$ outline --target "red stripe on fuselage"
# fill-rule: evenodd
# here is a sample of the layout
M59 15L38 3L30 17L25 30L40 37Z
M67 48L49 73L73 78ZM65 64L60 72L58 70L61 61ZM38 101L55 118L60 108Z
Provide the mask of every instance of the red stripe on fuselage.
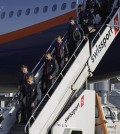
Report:
M62 15L46 21L42 22L38 24L33 25L19 30L12 32L2 35L0 35L0 44L1 44L11 41L21 38L25 37L26 36L34 34L48 29L61 24L66 23L64 22L68 21L69 17L73 16L74 17L76 18L77 17L76 12L76 10L75 10L73 11L72 11L68 13Z

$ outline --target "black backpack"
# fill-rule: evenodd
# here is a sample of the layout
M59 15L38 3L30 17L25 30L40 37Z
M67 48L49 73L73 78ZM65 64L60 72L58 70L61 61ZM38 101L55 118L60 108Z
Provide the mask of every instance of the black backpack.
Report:
M81 36L81 32L80 34L79 28L75 28L75 30L73 32L73 38L75 42L76 42L80 41L82 37Z

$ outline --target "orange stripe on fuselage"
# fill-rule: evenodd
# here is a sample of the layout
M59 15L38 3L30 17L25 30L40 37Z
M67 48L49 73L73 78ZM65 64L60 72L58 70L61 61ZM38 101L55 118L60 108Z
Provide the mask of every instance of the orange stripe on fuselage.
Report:
M68 13L62 15L46 21L42 22L38 24L33 25L19 30L12 32L2 35L0 35L0 44L1 44L11 41L24 37L30 35L43 31L58 25L65 23L67 20L68 22L69 17L72 16L76 18L77 17L76 12L76 10L72 11Z

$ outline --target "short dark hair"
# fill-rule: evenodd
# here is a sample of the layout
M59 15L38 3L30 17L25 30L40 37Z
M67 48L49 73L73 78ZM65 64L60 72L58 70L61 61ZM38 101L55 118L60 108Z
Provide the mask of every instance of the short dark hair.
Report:
M57 35L56 40L59 38L62 38L61 35Z
M32 79L30 78L34 79L33 75L31 74L32 75L28 75L27 80Z
M84 6L81 4L77 7L80 8Z
M78 6L78 10L80 10L80 11L84 9L84 5L79 4L81 5Z
M69 17L69 21L74 20L74 17Z
M27 66L26 65L22 65L21 68L27 68Z

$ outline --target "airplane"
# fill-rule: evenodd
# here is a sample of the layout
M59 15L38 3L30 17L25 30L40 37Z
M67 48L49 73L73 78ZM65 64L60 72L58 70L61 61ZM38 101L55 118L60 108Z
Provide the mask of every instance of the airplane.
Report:
M90 48L90 44L89 40L86 40L86 42L82 49L77 56L76 51L81 48L82 41L81 43L80 43L78 48L77 48L75 53L73 54L71 58L75 58L74 62L73 63L65 74L64 75L64 71L68 68L66 66L69 65L70 61L66 64L65 68L63 70L57 78L56 81L49 90L43 99L34 111L26 125L23 125L23 128L26 133L29 128L29 133L35 133L33 132L40 133L47 133L50 128L51 125L62 110L62 108L66 106L65 105L69 99L73 99L71 98L76 95L87 79L88 77L92 77L97 66L99 66L99 63L105 54L108 48L110 47L111 43L116 37L119 32L119 26L109 27L105 26L104 32L103 30L97 41L91 49ZM16 98L19 93L19 91L18 91L12 100L13 106L13 108L10 102L8 105L8 109L10 105L10 109L6 111L13 119L13 112L16 112L17 109L16 104L17 104ZM119 13L120 9L117 9L117 10L114 15L114 16L111 17L109 24L112 25L116 24L116 19L119 25ZM35 76L36 80L39 80L42 72L41 68L40 68ZM109 83L107 81L102 83L97 83L103 85L103 90L110 88L108 87ZM42 102L45 98L47 95L48 99L48 100L46 104L42 107L41 106ZM85 104L84 101L84 96L83 94L81 98L80 96L81 107ZM38 116L35 121L36 113L39 107L42 108L41 112L38 112ZM12 130L16 127L16 123L10 131L10 133L16 133L16 132ZM31 119L34 119L34 124L31 125ZM51 93L52 87L53 89L55 85L55 89L51 95ZM68 117L64 119L67 121L70 119ZM3 126L6 126L5 121L4 119ZM59 81L59 77L60 79L62 75L62 79L63 80ZM16 103L13 103L13 99L16 102ZM56 87L55 83L59 85ZM89 92L88 95L91 99ZM12 123L9 123L11 126L12 127ZM55 101L55 98L57 98L57 101ZM93 117L95 117L94 114L93 112ZM101 85L99 88L101 89ZM111 119L112 123L115 123L112 121ZM82 39L85 40L86 38ZM91 103L90 101L87 102ZM82 132L81 130L78 131ZM104 134L107 134L107 130L106 133ZM90 92L94 89L90 89L92 90ZM52 108L49 107L52 106ZM70 113L69 110L68 113ZM87 81L86 84L87 86ZM95 100L93 97L92 98ZM116 110L115 113L117 112ZM13 122L14 123L15 119Z
M22 1L10 0L12 1L6 0L1 0L0 3L0 62L0 82L2 86L6 85L17 84L19 81L20 69L21 65L26 64L29 68L30 72L50 45L51 43L58 34L62 35L66 32L68 19L72 16L77 19L77 10L78 4L81 4L85 2L84 0L78 0L80 1L74 0L65 0L67 1L61 0L50 0L52 1L44 0L39 0L35 1L31 0L27 1L21 0Z
M49 1L47 0L41 1L43 0L38 0L33 2L32 0L28 1L22 1L24 0L19 1L11 0L12 1L5 0L1 0L0 3L0 60L1 61L0 66L0 84L2 88L5 86L15 85L15 89L16 88L18 83L19 83L20 73L20 69L21 65L25 64L28 65L30 71L31 71L45 52L55 38L58 34L62 35L66 32L67 28L68 22L69 17L74 16L72 17L77 18L78 12L77 13L77 8L79 4L84 4L85 6L86 1L84 0L70 0L72 1L66 0L67 1L59 0L53 0ZM119 49L120 51L119 42L119 33L117 37L113 43L104 57L94 74L94 76L96 76L114 72L119 71L120 66L119 61ZM114 55L113 53L114 50Z

